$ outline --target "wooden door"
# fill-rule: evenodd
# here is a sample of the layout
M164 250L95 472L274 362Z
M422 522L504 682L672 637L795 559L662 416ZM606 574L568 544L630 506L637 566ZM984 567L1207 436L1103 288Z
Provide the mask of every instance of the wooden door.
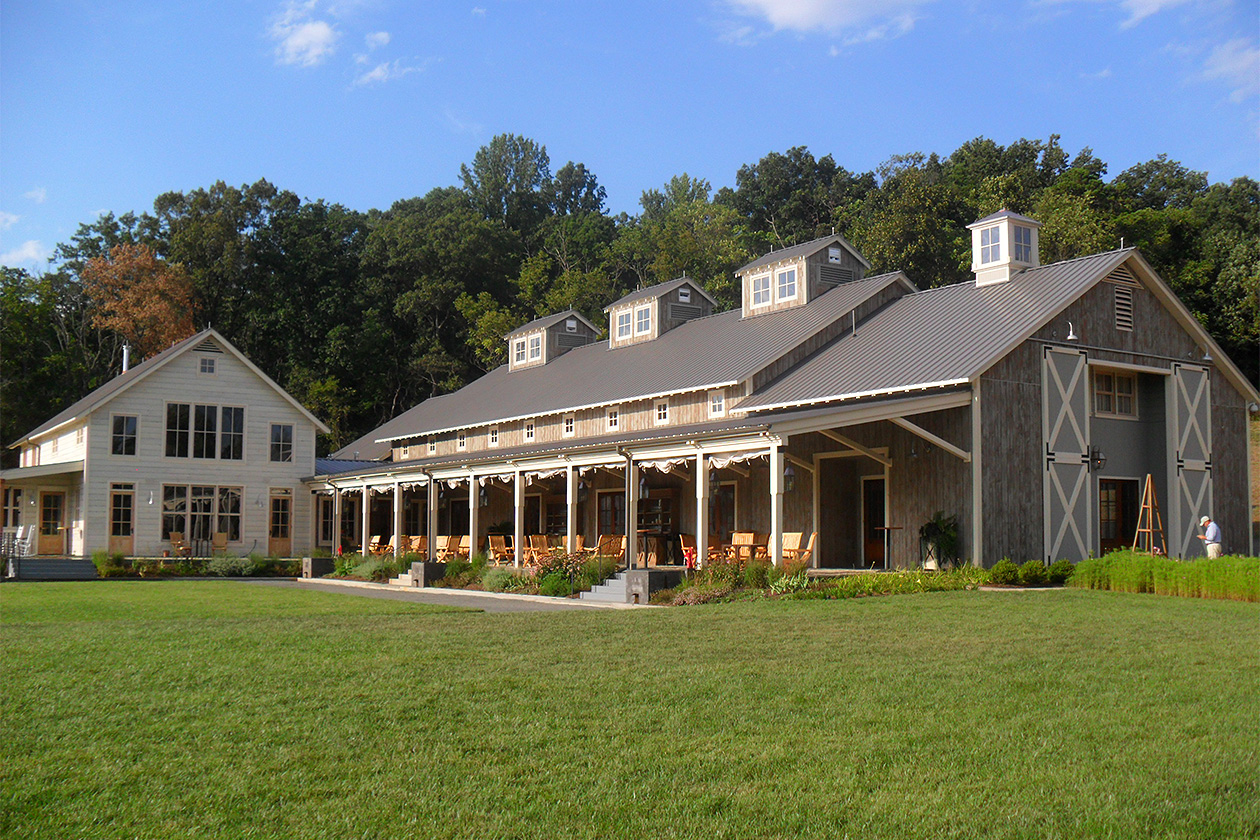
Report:
M41 555L65 555L65 533L64 529L65 499L65 491L40 491L40 516L37 553Z
M886 531L882 529L886 526L885 495L885 480L881 478L863 478L862 483L862 537L864 566L883 566L886 558L885 548Z
M268 548L270 556L283 557L289 557L292 553L292 541L291 537L292 521L292 499L291 494L288 490L279 492L273 491L270 498L269 540Z
M134 491L129 489L113 489L110 495L110 527L108 545L109 552L130 556L134 554L134 528L135 498Z
M1139 484L1138 480L1110 479L1099 479L1099 528L1100 552L1102 553L1131 547L1137 526L1138 510Z
M1212 457L1210 396L1210 372L1206 368L1184 364L1174 364L1171 380L1172 434L1174 445L1174 456L1170 466L1170 491L1171 503L1169 552L1176 557L1202 556L1205 552L1203 541L1196 538L1200 517L1209 513L1213 502L1211 477Z
M1092 510L1089 441L1089 369L1086 354L1082 351L1046 348L1043 357L1043 439L1045 466L1043 481L1044 558L1048 563L1063 559L1079 562L1090 555L1092 544Z

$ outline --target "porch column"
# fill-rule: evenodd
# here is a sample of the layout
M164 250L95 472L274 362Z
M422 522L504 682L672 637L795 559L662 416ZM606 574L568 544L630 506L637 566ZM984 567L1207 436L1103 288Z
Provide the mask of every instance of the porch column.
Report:
M435 544L436 540L437 518L438 509L437 502L438 489L436 480L429 474L426 497L427 560L435 561L437 548Z
M639 478L639 467L631 455L627 455L627 466L625 471L627 487L626 494L626 554L627 568L632 569L636 568L638 549L638 526Z
M524 520L524 495L523 476L520 470L516 470L514 474L514 566L519 567L523 564Z
M400 556L405 553L401 542L402 516L402 491L399 482L395 481L393 485L393 532L392 537L395 556Z
M479 512L479 504L480 498L478 482L476 476L470 473L469 478L469 498L468 502L470 546L469 551L469 559L478 552Z
M696 566L701 568L708 555L709 519L709 507L710 485L707 461L703 451L697 451L696 456L696 476L695 480L696 502L695 520L696 524Z
M365 483L362 489L361 546L361 554L365 556L369 555L369 543L370 537L369 533L370 521L370 489Z
M334 556L340 555L341 551L343 534L342 523L342 490L334 486L333 491L333 526L331 551Z
M576 550L576 536L577 518L576 514L577 484L578 474L571 465L566 465L566 553L573 554Z
M782 543L783 519L783 487L784 457L778 441L773 439L770 445L770 511L771 517L769 543L770 558L773 565L780 568L783 564Z

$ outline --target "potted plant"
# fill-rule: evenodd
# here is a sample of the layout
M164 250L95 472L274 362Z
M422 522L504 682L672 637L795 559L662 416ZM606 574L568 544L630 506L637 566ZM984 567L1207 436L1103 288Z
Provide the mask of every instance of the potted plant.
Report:
M938 511L919 529L920 539L920 553L921 565L926 569L941 570L957 562L959 552L958 517L954 515L946 517L943 511Z

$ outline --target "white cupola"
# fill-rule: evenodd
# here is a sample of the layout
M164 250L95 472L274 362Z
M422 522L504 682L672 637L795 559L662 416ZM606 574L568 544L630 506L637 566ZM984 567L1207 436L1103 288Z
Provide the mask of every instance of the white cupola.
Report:
M976 285L981 286L1009 281L1013 275L1023 270L1039 266L1038 233L1041 224L1035 220L1004 209L967 226L972 231L972 269L976 276Z

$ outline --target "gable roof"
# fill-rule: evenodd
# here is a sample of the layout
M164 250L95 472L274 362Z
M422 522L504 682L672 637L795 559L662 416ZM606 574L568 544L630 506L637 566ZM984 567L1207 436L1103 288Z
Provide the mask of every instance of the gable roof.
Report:
M258 368L233 345L213 328L208 328L177 343L111 379L8 446L15 448L72 421L83 417L102 406L125 391L167 365L174 359L210 338L214 339L222 348L242 363L307 418L321 431L326 433L330 430L316 417Z
M506 364L455 392L426 400L334 454L342 458L356 450L383 457L384 453L365 444L438 434L458 429L509 423L527 418L619 404L625 402L739 384L892 285L914 292L915 287L900 272L871 277L832 288L807 305L744 319L738 309L688 321L651 341L610 350L605 341L573 349L546 365L510 371Z
M713 304L717 305L716 301L703 287L700 283L693 278L684 276L674 280L653 285L630 293L620 298L604 308L603 312L608 312L617 307L641 300L660 297L684 285L690 285Z
M508 340L517 335L538 330L544 330L569 318L575 318L585 324L592 330L598 334L599 329L583 315L575 310L570 309L563 312L538 318L521 326L506 334L503 339Z
M746 264L735 271L736 276L758 268L785 260L807 257L833 244L839 244L851 253L868 271L872 265L842 236L838 234L830 235L768 253Z

